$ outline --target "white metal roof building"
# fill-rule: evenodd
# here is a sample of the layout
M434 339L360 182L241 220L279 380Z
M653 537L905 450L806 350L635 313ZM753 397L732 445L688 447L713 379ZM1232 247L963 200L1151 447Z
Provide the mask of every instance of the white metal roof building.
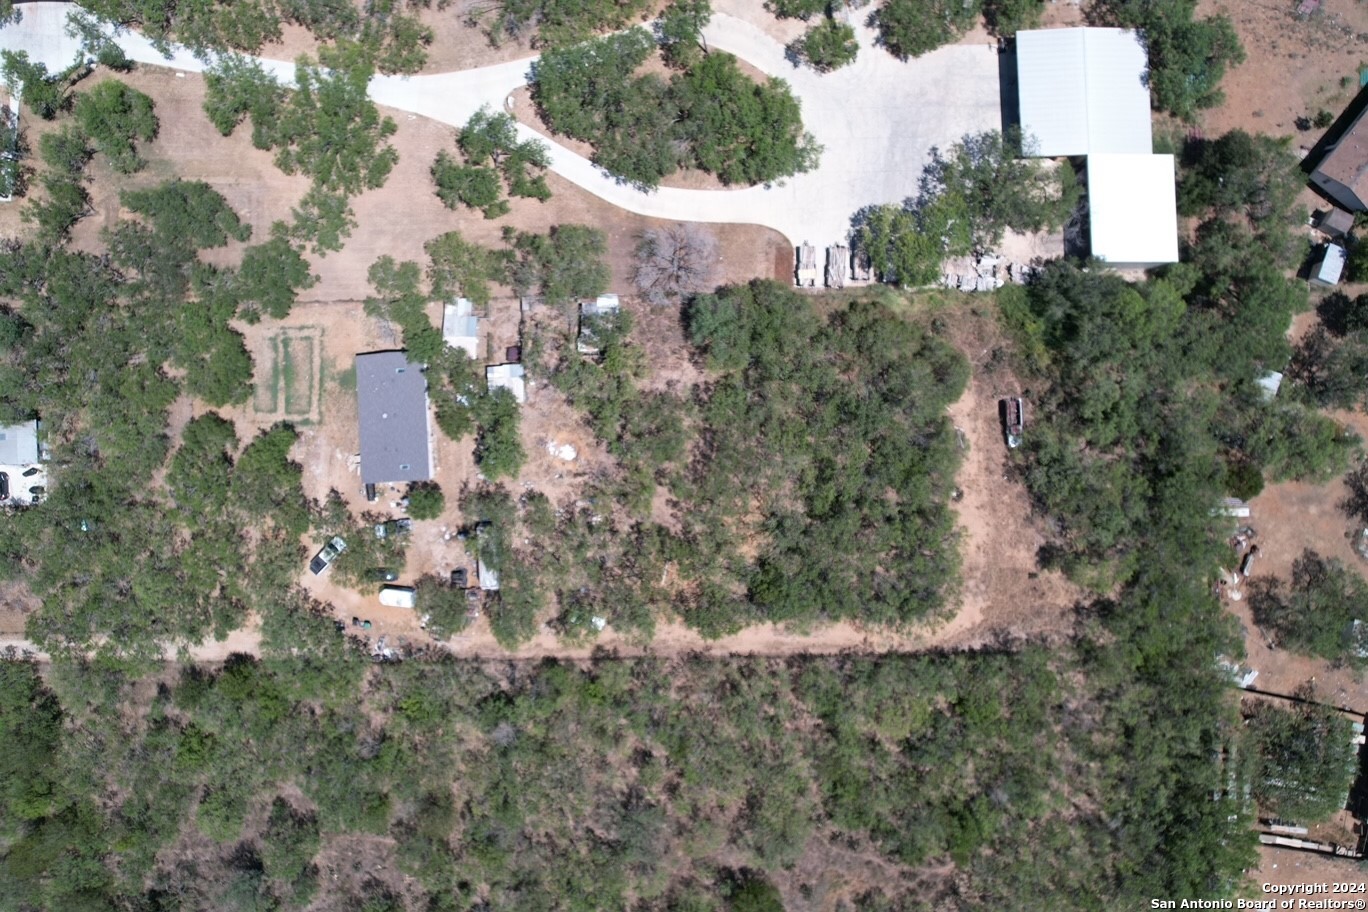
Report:
M1020 120L1028 154L1045 157L1080 156L1102 153L1147 154L1153 152L1147 54L1136 32L1112 28L1062 28L1018 32L1016 38Z
M1087 179L1091 253L1111 265L1141 267L1177 262L1179 258L1174 159L1172 155L1132 154L1092 154L1087 160Z
M472 302L465 298L458 298L456 302L446 304L444 308L442 333L444 341L448 346L464 350L471 359L478 359L479 339L479 319L473 315Z
M41 457L38 439L38 424L35 419L18 424L0 427L0 464L15 466L26 465L39 462Z
M1331 286L1337 285L1340 281L1346 261L1346 252L1344 248L1336 244L1327 244L1322 257L1316 266L1311 276L1312 281L1320 285Z
M523 365L518 362L486 366L487 389L491 392L498 388L504 388L509 390L520 405L527 402L525 372Z

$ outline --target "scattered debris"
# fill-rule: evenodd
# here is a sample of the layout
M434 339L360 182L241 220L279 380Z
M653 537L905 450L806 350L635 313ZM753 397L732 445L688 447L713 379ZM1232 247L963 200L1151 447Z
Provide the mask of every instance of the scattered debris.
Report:
M1038 258L1030 264L1015 263L995 254L985 254L979 257L965 257L953 258L945 262L941 280L942 287L968 292L986 292L993 291L1007 284L1025 284L1037 272L1041 264Z
M546 448L548 453L564 461L574 461L577 457L577 450L573 445L567 444L558 444L553 440L546 442Z

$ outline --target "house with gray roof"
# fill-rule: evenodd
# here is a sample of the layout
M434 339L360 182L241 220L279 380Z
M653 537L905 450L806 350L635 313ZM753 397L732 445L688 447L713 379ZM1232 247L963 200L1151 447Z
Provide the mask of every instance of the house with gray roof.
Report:
M427 386L421 366L411 362L402 350L358 354L355 359L360 439L360 465L363 485L430 480L432 474Z

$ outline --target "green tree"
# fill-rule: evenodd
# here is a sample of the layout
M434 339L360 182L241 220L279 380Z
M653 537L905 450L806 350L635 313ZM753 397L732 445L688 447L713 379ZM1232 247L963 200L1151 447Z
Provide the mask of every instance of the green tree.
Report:
M547 235L519 232L512 236L512 245L517 257L510 269L510 280L520 295L535 288L547 304L555 306L595 297L608 289L609 273L604 257L606 253L606 237L602 231L583 225L564 224L552 226Z
M467 590L453 586L448 580L429 574L422 577L415 583L417 604L421 613L427 617L427 629L436 639L446 640L462 631L469 625Z
M1351 723L1329 707L1309 703L1287 710L1270 703L1256 703L1248 722L1251 736L1260 758L1260 774L1254 785L1254 794L1261 807L1273 815L1307 824L1319 822L1345 806L1357 769Z
M410 484L406 496L409 504L408 509L411 516L419 520L426 520L440 518L445 508L445 497L438 484L430 482L415 482Z
M269 816L261 835L261 862L267 877L293 885L308 878L313 859L321 844L317 819L313 815L299 811L283 798L277 796L272 802Z
M719 177L725 183L761 183L815 168L822 148L803 129L799 103L783 80L774 77L759 85L741 73L734 56L716 51L676 78L671 90L681 113L680 136L688 143L693 164Z
M534 139L518 141L516 122L508 113L492 112L485 106L473 116L458 133L457 144L469 164L482 167L488 165L498 169L507 181L509 193L513 196L534 198L544 201L550 197L550 191L546 183L544 173L549 164L549 149L544 142Z
M474 417L478 428L475 457L482 474L492 481L507 477L516 477L526 458L520 436L519 406L510 391L500 388L491 391L476 404Z
M224 197L205 182L173 179L151 189L123 191L119 199L126 208L145 217L154 229L158 244L169 248L185 259L192 258L196 250L224 246L229 240L244 241L250 237L251 226L243 223Z
M918 207L951 200L953 208L968 215L973 245L986 250L1001 242L1004 232L1009 229L1025 233L1060 229L1076 207L1081 193L1068 166L1053 167L1040 159L1020 157L1012 148L1020 144L1020 136L1014 130L1005 135L995 130L965 136L951 147L948 155L934 148L920 181Z
M1363 664L1364 656L1357 655L1362 643L1352 634L1354 621L1368 623L1368 590L1359 576L1336 559L1328 559L1311 550L1306 550L1293 564L1291 580L1287 583L1275 579L1254 588L1250 595L1250 605L1256 624L1272 632L1281 647L1326 659L1333 662L1355 665Z
M437 188L436 194L448 208L455 209L461 204L481 210L486 218L497 218L507 213L509 207L502 195L502 189L498 173L492 168L460 164L444 151L440 151L431 169L432 178Z
M234 290L243 317L250 322L256 322L262 313L274 319L284 319L289 313L297 299L298 293L316 284L318 277L311 272L309 264L295 246L285 237L279 234L265 242L248 248L244 251L242 261L236 275Z
M492 43L497 45L506 38L523 39L536 29L536 43L553 49L585 41L599 31L622 29L646 11L650 5L642 0L625 0L618 2L607 0L505 0L499 4L476 8L471 19L482 19Z
M467 241L456 231L451 231L430 240L424 246L430 261L427 274L433 297L446 300L460 295L468 298L478 307L487 306L491 295L491 283L500 282L504 279L504 259L496 252Z
M374 69L355 45L323 50L317 62L302 56L296 63L296 87L283 105L274 141L277 165L287 174L302 173L310 176L318 190L351 196L383 185L399 155L386 141L398 129L392 118L382 117L366 91Z
M256 148L267 150L275 144L282 109L288 92L254 60L235 55L225 55L205 71L206 95L204 109L211 122L225 136L231 135L244 118L250 117L252 124L252 142Z
M136 142L149 142L156 137L159 125L151 98L119 81L110 79L77 96L73 111L81 129L89 136L97 151L106 155L115 170L125 173L136 172L143 167L145 161L138 155Z
M532 96L542 118L553 131L594 144L593 162L642 187L653 187L677 167L677 154L671 142L675 134L673 105L667 85L655 75L631 76L648 58L656 47L653 37L644 28L635 29L543 54L533 68Z
M901 59L920 56L944 45L952 43L974 26L981 12L982 0L888 0L872 14L872 22L878 28L880 42L890 53Z
M853 27L825 17L821 22L811 28L789 46L791 52L820 72L829 72L854 62L858 53L858 45Z
M45 65L31 60L25 51L0 51L0 71L11 93L19 95L26 106L43 120L52 120L60 111L65 110L69 102L68 92L72 84L89 72L83 64L75 64L62 73L49 74Z
M1179 210L1186 216L1206 216L1212 213L1241 213L1254 229L1261 229L1288 218L1302 183L1290 145L1290 137L1280 139L1233 130L1214 140L1192 139L1184 147L1178 193Z
M983 13L989 32L1000 38L1012 38L1018 31L1036 28L1040 25L1044 7L1040 0L983 0Z
M661 47L664 58L669 65L679 68L685 68L696 63L700 55L707 52L708 48L702 34L712 15L710 0L675 0L663 9L656 24L656 38Z
M274 525L288 535L297 537L305 532L310 524L302 484L302 466L290 459L289 452L298 438L298 433L292 426L283 423L263 432L247 445L237 462L232 488L237 505L246 514L269 518Z
M1189 121L1194 119L1198 111L1219 105L1224 97L1219 85L1227 67L1240 64L1246 57L1230 19L1222 14L1195 20L1196 0L1099 0L1088 7L1089 19L1098 24L1136 29L1144 34L1149 61L1149 86L1154 107Z
M827 7L826 0L766 0L766 8L779 18L794 18L806 20L825 11Z

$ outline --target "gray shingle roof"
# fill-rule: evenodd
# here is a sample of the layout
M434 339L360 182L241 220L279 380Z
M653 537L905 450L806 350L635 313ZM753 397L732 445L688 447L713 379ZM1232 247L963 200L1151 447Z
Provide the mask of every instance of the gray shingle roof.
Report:
M411 363L402 350L359 354L355 358L357 382L362 482L366 484L428 480L431 476L427 387L420 365Z

